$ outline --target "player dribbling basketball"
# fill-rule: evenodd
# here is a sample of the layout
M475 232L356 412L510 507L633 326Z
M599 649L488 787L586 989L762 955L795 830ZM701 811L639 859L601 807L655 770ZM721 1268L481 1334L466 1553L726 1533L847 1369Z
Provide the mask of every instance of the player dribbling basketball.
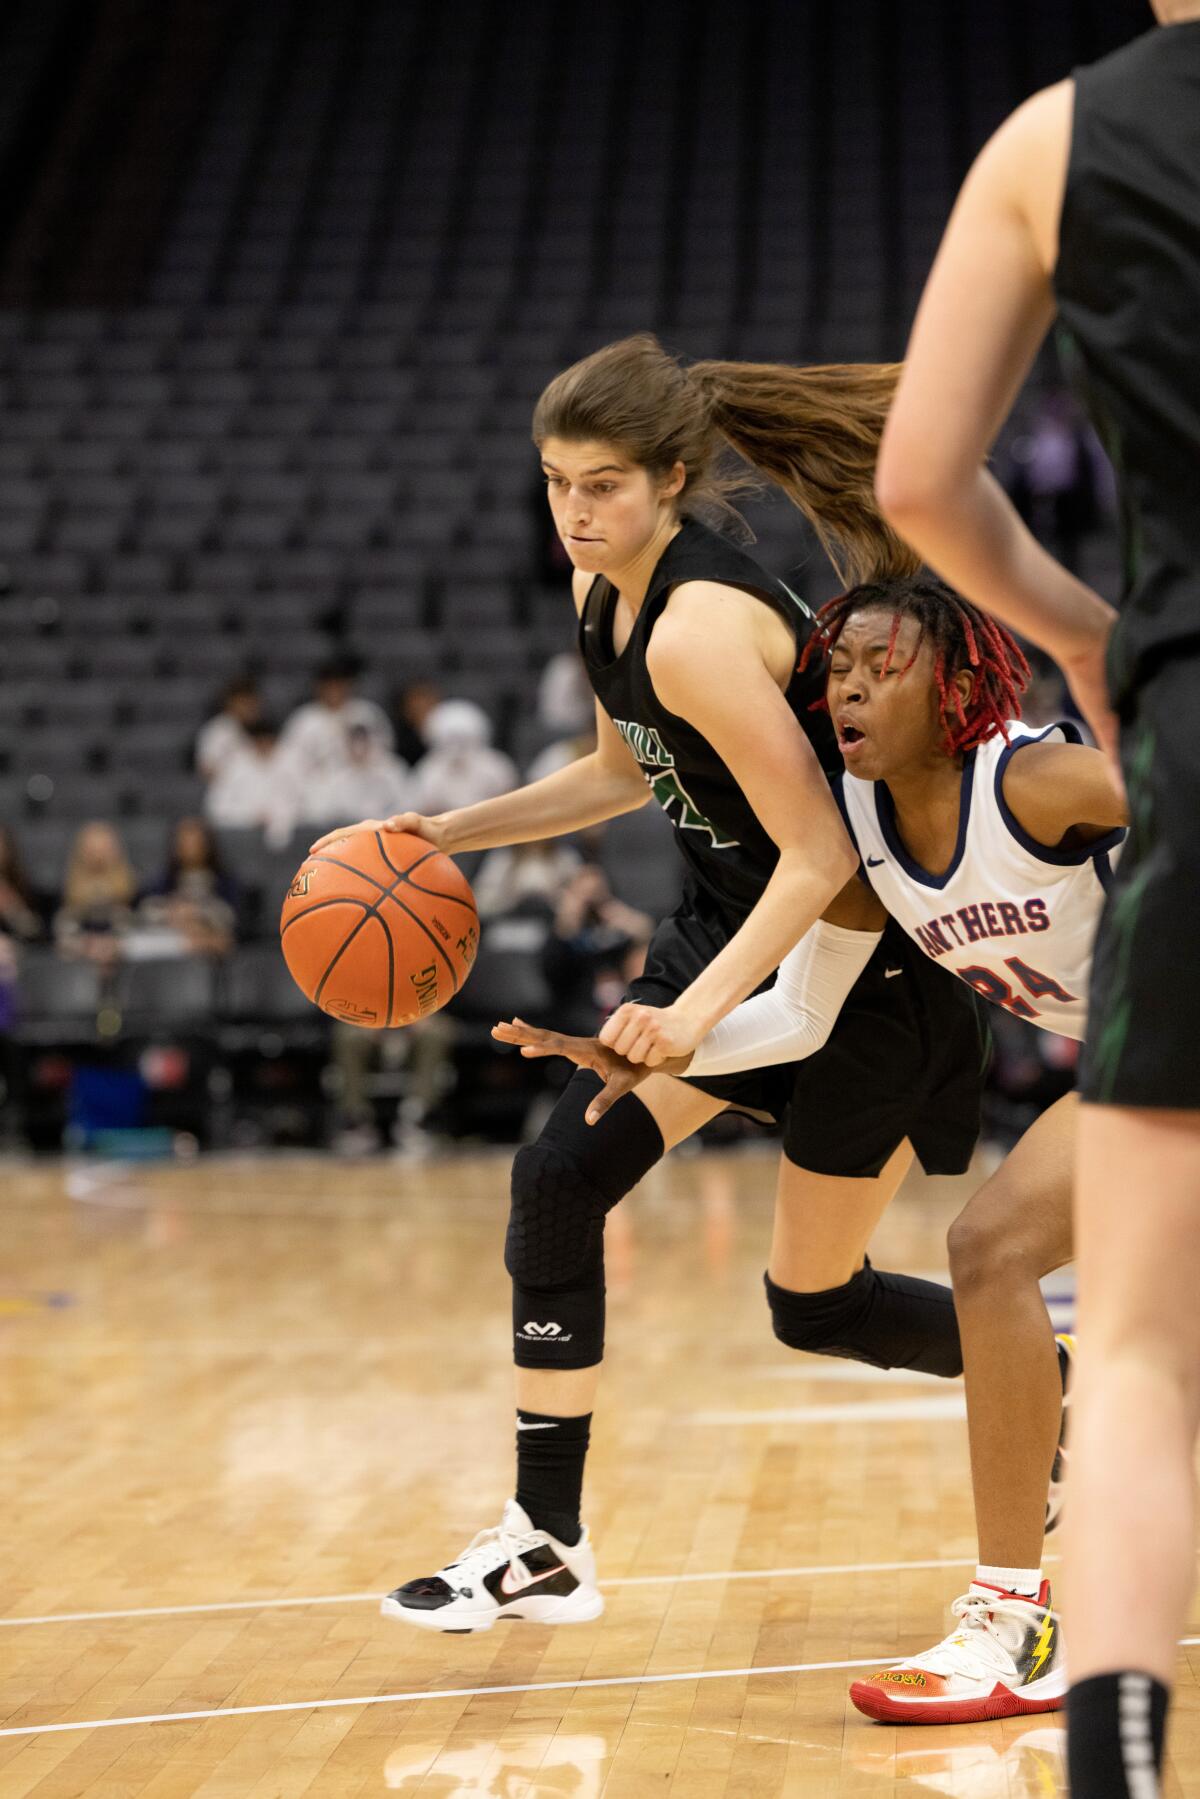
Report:
M793 594L736 545L699 522L696 509L725 500L716 457L730 443L805 509L852 569L912 567L912 559L881 527L870 493L874 454L895 371L708 363L687 369L646 336L605 348L560 375L543 394L533 423L556 525L573 563L582 652L597 699L597 752L518 792L429 821L409 815L389 822L453 852L569 832L644 804L651 793L671 817L688 874L683 904L658 929L633 996L679 1049L692 1050L711 1022L760 985L852 874L856 859L827 783L838 764L818 673L796 671L812 620ZM595 1617L602 1608L590 1541L578 1518L583 1471L604 1338L604 1217L671 1146L729 1105L786 1121L776 1233L767 1290L775 1333L792 1346L955 1376L963 1364L950 1290L870 1267L864 1245L916 1153L931 1173L965 1169L977 1134L984 1041L973 998L889 927L820 1057L789 1068L690 1083L654 1075L595 1129L585 1121L599 1083L585 1072L571 1080L537 1142L518 1151L505 1261L512 1279L518 1413L517 1489L503 1516L450 1565L395 1590L384 1611L436 1631L488 1629L500 1615L562 1623Z

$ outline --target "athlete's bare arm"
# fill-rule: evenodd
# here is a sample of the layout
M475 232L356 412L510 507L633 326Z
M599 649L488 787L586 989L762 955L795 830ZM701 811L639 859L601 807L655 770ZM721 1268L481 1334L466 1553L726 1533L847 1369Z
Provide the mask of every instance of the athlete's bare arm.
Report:
M822 915L823 921L845 929L875 933L883 930L889 916L880 899L858 874L851 878Z
M411 812L385 820L374 819L330 831L312 846L316 851L362 828L417 834L449 854L537 840L577 831L643 806L651 795L640 767L605 713L596 705L597 750L540 780L478 804L429 818ZM576 572L572 582L576 611L581 610L591 579Z
M1073 832L1080 843L1103 835L1128 822L1128 804L1109 759L1098 750L1078 744L1037 742L1024 746L1009 758L1003 777L1004 799L1020 825L1037 842L1053 849Z
M1116 613L1040 547L983 463L1054 315L1052 279L1069 152L1075 86L1067 80L1034 96L1005 122L982 151L963 185L919 307L904 370L884 435L877 472L877 493L882 510L899 533L953 586L1046 649L1062 667L1102 747L1115 754L1116 731L1104 683L1103 656Z
M656 1066L668 1058L689 1053L704 1034L765 979L838 894L856 868L856 856L813 748L783 695L787 667L776 667L781 642L759 601L713 582L682 583L658 622L647 652L647 666L660 701L704 736L728 768L781 855L774 873L741 929L670 1008L623 1005L604 1028L603 1040L631 1059ZM786 656L795 652L788 632Z

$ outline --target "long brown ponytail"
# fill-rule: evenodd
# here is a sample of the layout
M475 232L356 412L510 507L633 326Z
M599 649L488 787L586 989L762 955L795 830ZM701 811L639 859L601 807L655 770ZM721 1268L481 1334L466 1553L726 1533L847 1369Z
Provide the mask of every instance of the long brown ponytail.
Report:
M852 364L806 367L707 360L686 367L647 332L609 345L570 367L548 385L534 410L533 438L540 448L550 437L609 442L654 474L665 474L680 461L687 477L679 502L684 513L708 506L732 513L731 497L753 483L744 475L720 466L720 450L726 444L757 472L781 488L811 523L840 577L848 584L917 572L920 560L892 531L876 508L873 489L874 467L883 425L899 374L899 364Z

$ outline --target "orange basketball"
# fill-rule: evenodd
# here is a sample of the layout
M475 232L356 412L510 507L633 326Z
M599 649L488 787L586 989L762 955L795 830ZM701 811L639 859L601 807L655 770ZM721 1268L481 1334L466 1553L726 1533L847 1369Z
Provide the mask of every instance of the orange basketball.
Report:
M285 896L280 924L283 955L294 979L305 995L328 1014L366 1028L402 1027L437 1011L459 991L471 968L478 946L478 916L470 885L450 859L418 835L361 830L306 859Z

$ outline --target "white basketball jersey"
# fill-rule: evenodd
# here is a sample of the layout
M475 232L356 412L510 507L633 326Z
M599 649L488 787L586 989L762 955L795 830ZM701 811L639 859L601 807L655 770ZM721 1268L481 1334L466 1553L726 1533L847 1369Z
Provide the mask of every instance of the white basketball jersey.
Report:
M999 735L964 757L958 838L950 866L938 876L920 867L902 844L888 787L844 774L838 783L843 813L860 853L864 874L885 908L929 956L962 978L985 998L1049 1031L1081 1040L1084 1035L1092 948L1104 895L1124 832L1118 829L1082 849L1049 848L1036 843L1020 826L1005 802L1001 785L1010 757L1025 744L1047 740L1081 742L1076 726L1066 722L1036 732L1010 720L1007 741Z

